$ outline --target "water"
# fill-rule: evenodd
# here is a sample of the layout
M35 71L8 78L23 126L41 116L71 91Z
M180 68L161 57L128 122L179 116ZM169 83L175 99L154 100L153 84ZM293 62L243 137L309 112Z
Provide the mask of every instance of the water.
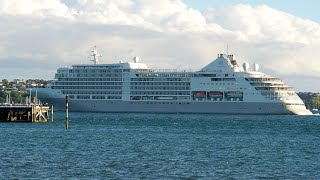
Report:
M253 179L320 179L320 116L292 116L202 115L160 114L119 114L97 113L70 113L69 131L64 129L64 113L55 113L55 123L36 124L26 123L0 123L0 175L1 179L96 179Z

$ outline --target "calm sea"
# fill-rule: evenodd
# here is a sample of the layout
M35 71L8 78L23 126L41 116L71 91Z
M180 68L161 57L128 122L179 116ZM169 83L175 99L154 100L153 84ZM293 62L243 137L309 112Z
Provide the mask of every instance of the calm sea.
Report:
M25 123L0 123L0 175L1 179L104 179L266 179L320 179L320 116L269 116L235 115L151 114L75 113L70 113L69 131L64 129L64 113L55 113L55 121L51 123L41 123L37 124Z

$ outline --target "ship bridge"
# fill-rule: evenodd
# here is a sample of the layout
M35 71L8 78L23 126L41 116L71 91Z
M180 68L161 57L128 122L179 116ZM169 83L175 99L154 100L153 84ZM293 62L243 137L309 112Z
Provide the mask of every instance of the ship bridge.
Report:
M238 65L233 55L218 54L218 58L200 70L200 72L240 72L241 70Z
M132 69L148 69L147 65L143 63L139 63L133 62L134 63L130 62L124 62L126 63L121 63L119 64L123 67L121 68L127 69L125 68Z

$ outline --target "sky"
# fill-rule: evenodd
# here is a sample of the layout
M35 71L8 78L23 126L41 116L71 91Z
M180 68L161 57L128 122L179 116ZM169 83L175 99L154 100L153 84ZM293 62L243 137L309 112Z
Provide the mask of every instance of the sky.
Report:
M320 32L320 14L317 9L320 5L320 1L312 0L307 1L295 0L271 0L267 1L257 0L227 0L223 1L211 0L163 0L159 1L147 0L5 0L0 0L0 79L27 78L53 79L56 68L83 63L89 63L88 56L91 48L96 44L102 55L102 63L113 63L121 61L132 61L133 56L139 56L141 62L146 63L149 67L173 69L199 70L216 58L217 54L226 52L227 44L230 53L235 54L239 63L259 63L261 71L272 76L279 77L298 91L305 91L320 92L320 86Z
M309 0L305 1L301 0L223 0L225 1L217 0L182 0L191 7L202 11L207 9L208 7L231 6L238 4L248 4L254 6L261 5L259 4L264 4L281 11L286 12L299 17L312 20L317 22L320 23L320 13L318 13L320 5L320 1L318 0Z

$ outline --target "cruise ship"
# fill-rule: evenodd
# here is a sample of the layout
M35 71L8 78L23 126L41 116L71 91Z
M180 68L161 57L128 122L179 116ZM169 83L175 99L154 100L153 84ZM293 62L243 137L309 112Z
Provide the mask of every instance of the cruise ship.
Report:
M36 89L39 99L54 106L56 110L65 110L65 97L69 97L69 111L112 112L134 112L157 113L200 113L223 114L277 114L300 115L311 115L310 111L306 109L305 105L292 88L285 84L281 79L267 75L259 71L259 64L253 64L251 69L248 63L244 63L240 66L233 55L223 54L218 54L217 58L199 71L186 71L159 69L149 68L146 64L139 62L139 57L134 57L132 62L122 62L111 64L100 64L98 52L95 48L90 55L91 64L80 64L67 67L59 68L52 83L45 88L40 88Z

